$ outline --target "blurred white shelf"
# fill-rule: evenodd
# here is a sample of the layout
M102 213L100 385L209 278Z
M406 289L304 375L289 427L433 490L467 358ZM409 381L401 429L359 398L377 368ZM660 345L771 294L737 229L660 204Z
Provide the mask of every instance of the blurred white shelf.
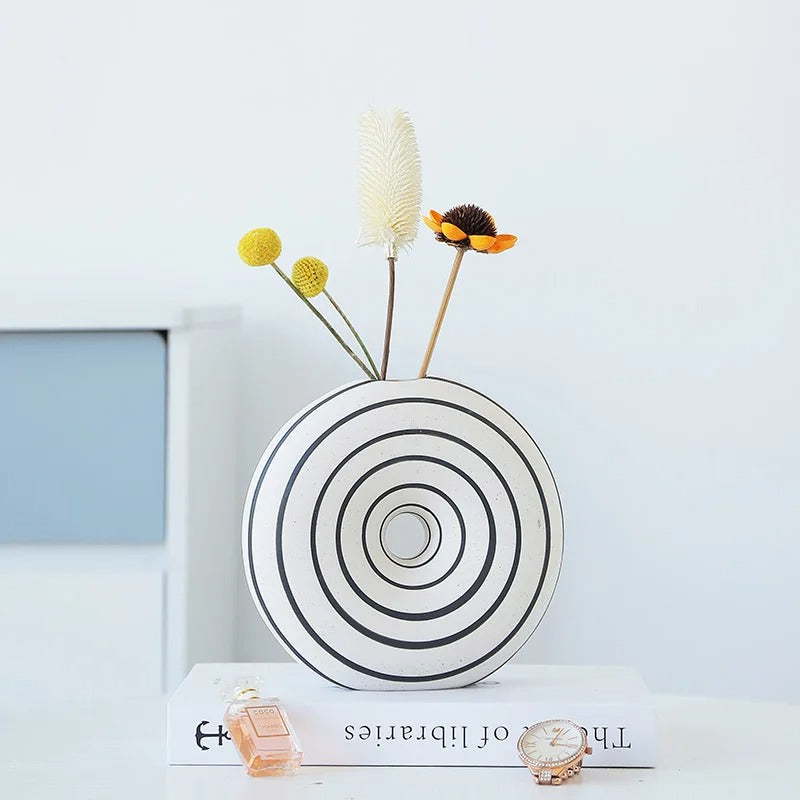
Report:
M151 304L112 302L94 303L89 301L84 305L65 305L51 302L32 306L0 305L0 331L102 330L173 330L221 325L237 325L241 318L241 309L237 306L208 306L185 308L156 303Z
M234 307L171 308L159 305L87 304L80 306L0 307L0 335L49 332L106 332L155 331L165 338L166 383L160 382L162 396L152 399L165 410L158 469L165 488L152 527L137 541L104 542L96 532L93 543L11 541L0 544L0 635L11 653L0 663L0 698L24 696L56 681L66 696L83 697L117 691L124 685L130 691L155 693L174 688L196 661L229 660L233 656L240 511L236 476L238 432L236 335L240 312ZM3 451L6 467L16 471L15 452ZM127 479L135 481L145 470L139 465ZM53 513L69 515L71 509L58 507ZM68 446L80 448L79 436ZM127 512L124 507L117 510L121 520Z

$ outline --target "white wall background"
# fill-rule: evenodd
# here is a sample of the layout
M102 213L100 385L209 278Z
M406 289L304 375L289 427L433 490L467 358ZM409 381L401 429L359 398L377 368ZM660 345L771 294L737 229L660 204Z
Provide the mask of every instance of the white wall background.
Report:
M246 228L269 224L284 237L286 266L302 254L320 255L332 268L331 287L378 349L382 326L385 268L377 253L355 249L355 129L357 115L368 103L406 106L415 120L423 156L426 205L440 209L462 201L484 204L521 243L502 257L467 258L432 370L485 389L527 423L556 473L566 514L567 546L562 578L549 614L521 656L534 662L633 663L656 690L800 700L798 481L800 182L800 8L793 0L629 2L369 2L169 1L3 0L0 17L0 292L24 305L55 297L67 304L154 297L176 303L234 301L246 308L243 339L241 492L264 445L285 417L320 393L358 374L273 274L240 266L234 246ZM400 260L394 376L415 375L449 266L449 255L423 231L413 256ZM242 591L239 635L242 658L281 657Z

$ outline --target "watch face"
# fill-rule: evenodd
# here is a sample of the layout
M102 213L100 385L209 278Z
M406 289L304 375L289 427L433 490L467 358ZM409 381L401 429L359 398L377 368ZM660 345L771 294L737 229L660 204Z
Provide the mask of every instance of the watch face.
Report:
M525 762L533 766L554 767L569 763L582 753L586 745L586 739L583 730L573 723L565 720L551 720L538 723L528 728L519 739L518 746L520 755Z

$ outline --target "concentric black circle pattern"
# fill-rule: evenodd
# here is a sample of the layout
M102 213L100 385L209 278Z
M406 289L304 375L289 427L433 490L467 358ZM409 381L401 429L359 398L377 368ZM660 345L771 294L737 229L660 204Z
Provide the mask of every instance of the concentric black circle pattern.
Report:
M243 554L249 587L261 616L285 648L298 660L334 683L360 689L428 689L467 685L488 676L509 659L532 634L547 608L558 578L563 548L563 522L557 490L547 463L530 435L513 417L486 396L466 386L436 377L409 381L368 381L347 385L314 402L286 424L263 454L249 488L243 522ZM396 559L386 552L381 535L385 525L396 514L410 511L418 515L430 531L426 548L412 559Z

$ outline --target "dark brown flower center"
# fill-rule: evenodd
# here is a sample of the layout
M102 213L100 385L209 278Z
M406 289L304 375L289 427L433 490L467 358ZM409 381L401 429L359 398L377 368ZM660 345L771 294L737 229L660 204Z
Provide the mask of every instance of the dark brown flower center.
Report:
M474 204L463 204L450 209L443 216L442 221L455 225L468 236L476 235L497 236L496 226L490 214Z

